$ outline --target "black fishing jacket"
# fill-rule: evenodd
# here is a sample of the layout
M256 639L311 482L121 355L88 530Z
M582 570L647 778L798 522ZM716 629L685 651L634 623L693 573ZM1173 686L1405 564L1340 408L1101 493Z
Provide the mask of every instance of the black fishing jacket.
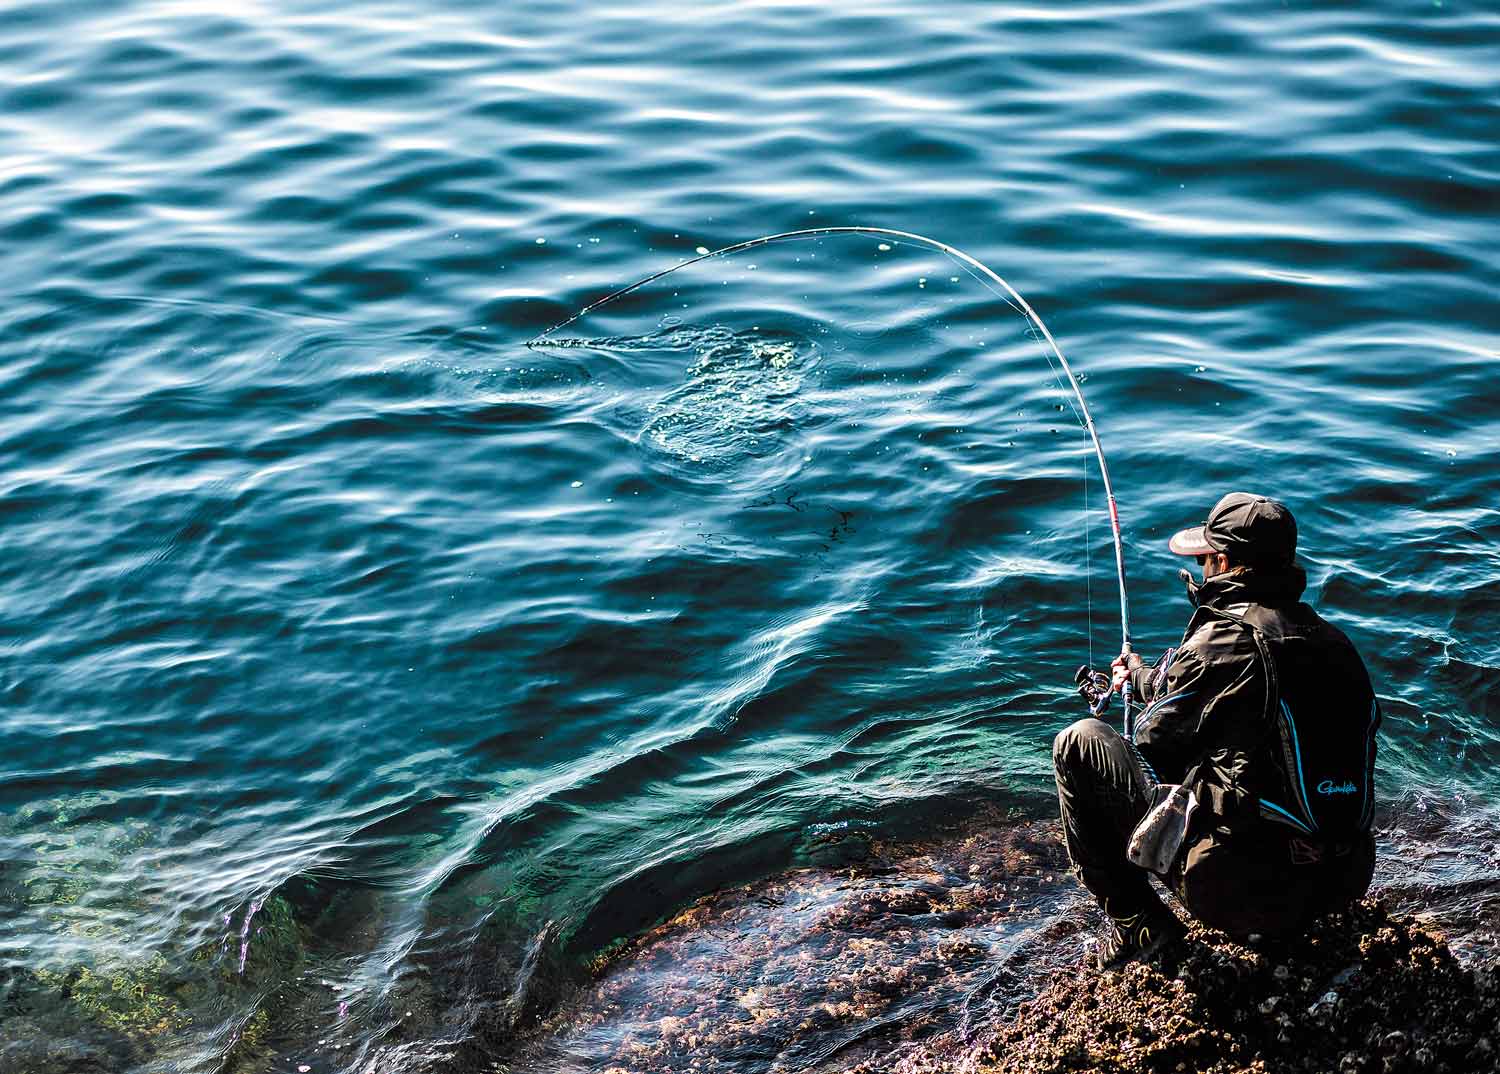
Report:
M1179 647L1132 673L1132 688L1144 707L1136 721L1134 742L1160 782L1190 784L1207 814L1194 829L1315 845L1345 845L1369 832L1373 808L1373 773L1379 709L1365 666L1348 638L1299 600L1307 582L1300 567L1277 571L1237 568L1189 588L1197 606Z

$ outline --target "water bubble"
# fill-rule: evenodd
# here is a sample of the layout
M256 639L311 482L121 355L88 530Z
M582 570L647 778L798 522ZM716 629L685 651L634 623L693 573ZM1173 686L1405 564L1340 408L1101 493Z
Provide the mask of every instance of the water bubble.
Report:
M547 239L544 237L537 237L534 242L538 245L544 245L547 243Z
M582 487L582 482L578 480L572 481L570 487L574 488L578 488Z
M706 255L710 253L710 250L705 246L700 245L695 248L695 252L699 255Z
M881 242L878 246L878 250L883 251L889 251L891 248L890 244Z

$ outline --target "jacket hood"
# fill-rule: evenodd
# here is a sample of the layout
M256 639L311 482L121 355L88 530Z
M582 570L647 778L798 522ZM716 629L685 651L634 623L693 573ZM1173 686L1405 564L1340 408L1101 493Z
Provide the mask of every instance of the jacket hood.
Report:
M1306 573L1299 565L1276 568L1238 567L1198 584L1187 571L1178 572L1184 579L1190 600L1198 607L1222 608L1239 603L1255 603L1270 607L1280 607L1293 604L1300 600L1307 583Z

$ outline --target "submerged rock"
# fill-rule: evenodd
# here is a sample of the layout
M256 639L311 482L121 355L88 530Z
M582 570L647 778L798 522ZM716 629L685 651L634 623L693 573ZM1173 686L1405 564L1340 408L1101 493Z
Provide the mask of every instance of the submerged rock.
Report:
M612 951L589 986L552 1016L526 1046L494 1069L563 1072L749 1074L789 1070L844 1070L899 1045L955 1029L988 1009L988 997L1031 975L1021 970L1033 951L1027 940L1050 935L1037 949L1055 950L1060 907L1076 900L1053 824L989 814L926 841L891 844L864 838L857 859L842 866L805 868L704 896L644 935Z

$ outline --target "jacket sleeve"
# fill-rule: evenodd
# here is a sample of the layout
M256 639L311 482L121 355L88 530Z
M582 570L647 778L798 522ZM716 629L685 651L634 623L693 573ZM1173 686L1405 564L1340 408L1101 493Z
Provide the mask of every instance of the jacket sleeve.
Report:
M1165 696L1160 692L1165 684L1165 676L1177 652L1177 648L1168 648L1154 664L1143 664L1131 671L1131 685L1135 701L1143 705L1149 705L1160 696Z
M1149 678L1145 707L1136 719L1133 740L1162 782L1181 782L1189 770L1201 760L1207 744L1203 730L1217 704L1230 695L1238 694L1239 681L1254 671L1249 661L1228 656L1235 648L1233 627L1226 631L1212 623L1196 631L1177 651L1166 654Z

